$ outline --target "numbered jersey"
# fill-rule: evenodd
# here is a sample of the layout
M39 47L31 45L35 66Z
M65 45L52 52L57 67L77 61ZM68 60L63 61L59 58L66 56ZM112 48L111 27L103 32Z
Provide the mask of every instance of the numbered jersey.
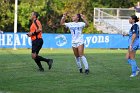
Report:
M69 28L72 36L72 43L79 43L83 42L83 40L82 29L85 27L85 23L83 22L68 22L70 23L65 23L65 26Z
M139 28L138 24L133 24L129 32L129 46L131 44L132 40L133 33L134 34L136 34L136 37L133 43L133 46L139 45Z

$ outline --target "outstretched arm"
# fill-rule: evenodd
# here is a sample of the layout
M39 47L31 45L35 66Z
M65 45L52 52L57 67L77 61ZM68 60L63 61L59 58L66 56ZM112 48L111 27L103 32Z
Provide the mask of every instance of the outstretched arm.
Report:
M129 34L121 34L124 36L129 36Z
M81 14L80 13L81 17L86 24L86 28L87 26L88 28L89 24L85 16L86 15Z
M66 13L62 15L64 16L61 18L60 25L64 25L66 18Z

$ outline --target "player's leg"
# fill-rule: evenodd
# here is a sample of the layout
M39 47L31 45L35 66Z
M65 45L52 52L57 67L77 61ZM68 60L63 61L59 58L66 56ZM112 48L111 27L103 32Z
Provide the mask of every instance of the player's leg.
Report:
M130 65L131 60L129 54L129 49L128 52L126 54L126 58L129 65Z
M135 46L133 46L134 55L133 59L134 57L134 61L135 59L136 52L138 49L139 45ZM136 75L139 74L140 70L140 69L136 63L136 68L137 72L136 70ZM137 61L135 61L135 62L136 62Z
M136 66L137 68L136 62L134 58L135 54L135 51L129 51L130 58L130 62L131 68L132 73L130 77L132 77L136 76Z
M76 48L73 44L73 47L72 48L74 53L77 66L81 74L82 72L83 74L82 70L82 67L79 54L78 53L78 48Z
M84 44L80 45L78 47L78 52L81 59L85 67L85 73L88 74L89 72L89 68L87 60L85 56L84 55Z
M48 59L38 55L36 57L36 59L38 59L40 61L48 62L47 63L49 67L49 69L51 69L53 61L52 59ZM40 49L41 49L43 44L43 40L41 39L39 39L38 42L38 46L36 50L36 53L39 54Z
M133 46L135 47L132 47L132 51L129 50L129 54L131 62L130 60L131 67L132 73L133 74L129 77L133 77L137 75L138 75L139 71L139 69L136 63L135 59L136 51L138 47L137 46Z
M35 57L37 57L36 51L37 47L37 43L38 42L34 41L32 43L32 56L31 54L32 58L32 60L33 58L35 62L39 68L40 71L44 71L44 69L41 64L40 60L39 60Z

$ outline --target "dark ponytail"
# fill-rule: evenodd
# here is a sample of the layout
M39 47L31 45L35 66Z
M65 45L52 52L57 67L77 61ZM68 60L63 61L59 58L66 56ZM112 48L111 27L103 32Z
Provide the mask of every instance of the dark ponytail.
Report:
M39 16L40 16L38 12L33 12L37 19Z
M135 23L139 21L139 19L136 15L132 15L131 17L134 21L135 19Z
M79 22L82 21L81 15L79 14L77 14L77 17L80 19L78 20Z

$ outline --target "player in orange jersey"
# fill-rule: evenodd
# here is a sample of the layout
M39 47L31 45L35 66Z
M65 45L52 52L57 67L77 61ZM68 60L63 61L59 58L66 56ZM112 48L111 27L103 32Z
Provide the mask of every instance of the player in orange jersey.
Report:
M47 62L47 63L49 67L49 69L51 69L53 61L52 59L43 58L43 57L38 55L40 50L41 49L43 44L42 33L42 26L39 20L38 19L39 14L36 12L32 12L32 13L31 17L32 23L30 27L30 32L27 34L30 38L31 36L32 44L32 59L34 59L34 60L38 66L39 67L39 71L44 71L44 69L41 64L41 61Z

